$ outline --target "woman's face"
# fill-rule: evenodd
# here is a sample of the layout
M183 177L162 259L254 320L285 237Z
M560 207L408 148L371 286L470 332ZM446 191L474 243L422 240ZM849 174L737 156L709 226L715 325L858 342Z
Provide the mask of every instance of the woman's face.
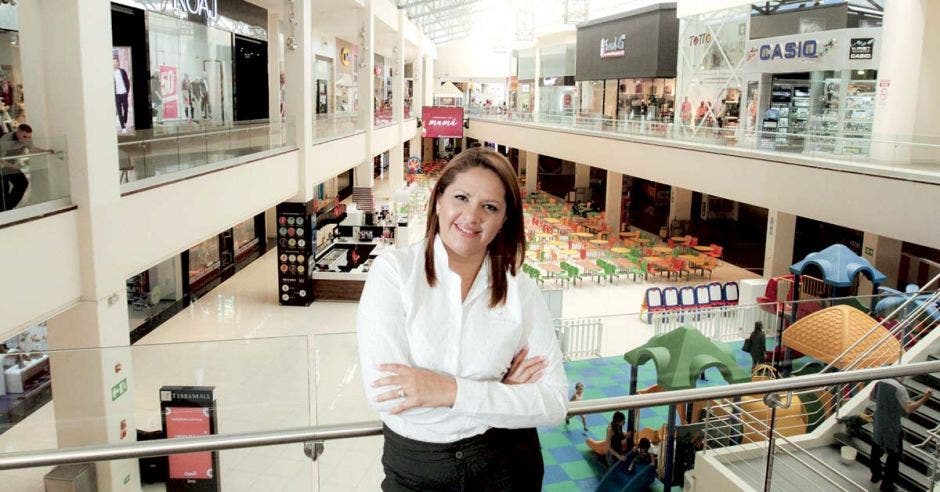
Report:
M505 191L501 181L496 173L487 169L477 167L461 172L441 194L436 203L441 238L450 256L455 256L465 260L477 260L482 261L488 246L495 237L504 222L506 215Z

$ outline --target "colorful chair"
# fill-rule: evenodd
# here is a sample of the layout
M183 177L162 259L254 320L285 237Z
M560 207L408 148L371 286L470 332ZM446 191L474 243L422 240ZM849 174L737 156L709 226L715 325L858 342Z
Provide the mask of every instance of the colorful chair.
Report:
M719 282L713 282L708 284L708 288L710 300L711 307L719 307L725 305L725 294L724 290Z
M737 305L739 298L739 293L738 284L735 282L728 282L723 285L725 305Z
M641 309L641 314L645 309L647 316L647 323L652 323L652 315L656 312L661 312L665 310L662 290L656 286L651 288L647 289L644 295L644 303Z
M696 304L698 308L706 308L711 306L710 295L708 285L698 285L694 287L695 291L695 298Z
M679 292L677 288L673 287L667 287L663 289L663 300L666 311L672 311L680 309L681 307L679 299Z

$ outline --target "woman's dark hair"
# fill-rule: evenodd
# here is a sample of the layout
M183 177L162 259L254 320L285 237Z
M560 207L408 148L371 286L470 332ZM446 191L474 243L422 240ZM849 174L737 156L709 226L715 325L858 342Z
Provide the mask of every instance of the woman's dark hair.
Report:
M625 415L621 412L620 411L616 411L613 415L612 423L613 422L625 423L626 419Z
M513 169L507 159L498 153L490 149L479 147L469 149L458 154L445 166L441 175L431 193L426 232L425 271L427 282L432 287L436 285L436 273L434 263L434 240L440 229L437 211L437 201L459 174L473 168L481 168L494 172L499 178L504 188L505 210L505 220L501 228L487 248L487 252L491 262L490 281L492 288L489 306L493 308L504 303L507 295L507 285L506 274L515 275L521 265L526 245L525 238L521 195Z
M649 450L651 446L651 444L648 438L641 438L636 446L640 449L645 450Z
M763 329L763 325L761 321L756 321L754 325L754 329L755 331L760 330L762 331Z

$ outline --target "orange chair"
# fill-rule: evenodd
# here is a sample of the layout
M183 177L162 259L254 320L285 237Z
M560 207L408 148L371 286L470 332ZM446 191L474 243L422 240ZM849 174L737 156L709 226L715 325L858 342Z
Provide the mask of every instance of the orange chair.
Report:
M724 247L713 244L709 245L713 248L711 252L708 253L708 257L709 256L716 259L716 260L721 258L723 254L723 248Z
M687 275L687 279L690 279L691 273L687 267L685 260L678 258L672 258L668 271L670 276L674 273L676 276L676 281L678 281L684 271Z

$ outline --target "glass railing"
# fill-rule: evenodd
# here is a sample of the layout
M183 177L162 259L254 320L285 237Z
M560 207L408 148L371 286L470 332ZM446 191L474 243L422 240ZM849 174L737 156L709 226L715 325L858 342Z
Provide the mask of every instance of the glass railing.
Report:
M33 137L28 145L18 142L0 141L0 212L7 212L20 209L25 213L36 205L57 201L67 202L70 195L69 173L66 155L66 141L64 137ZM18 216L23 214L9 214Z
M169 473L198 481L207 475L193 464L210 463L222 490L377 490L384 476L381 460L383 442L376 425L377 415L366 402L359 374L355 333L265 339L140 346L51 353L53 363L106 366L110 372L115 360L131 360L126 377L118 373L110 397L118 404L133 408L134 424L126 431L162 429L164 424L181 438L175 446L173 440L135 443L123 439L90 451L63 447L64 453L36 468L18 453L56 449L56 428L97 425L94 419L56 421L50 404L1 436L0 475L6 490L37 490L54 463L95 461L95 452L120 459L177 452L172 462L151 459L112 461L122 477L129 467L143 466L143 479L159 481L146 490L162 490ZM852 381L862 381L914 374L919 378L940 370L940 361L854 372L818 375L727 385L723 380L727 367L705 369L706 382L693 382L694 389L669 390L655 385L676 380L672 364L643 363L637 370L637 396L628 397L632 371L621 353L610 357L589 357L565 362L571 392L576 382L584 382L583 401L572 403L569 422L538 429L544 466L543 490L620 490L631 483L639 490L660 488L665 481L673 486L696 485L696 490L728 490L724 483L744 483L747 489L796 490L856 490L868 467L841 455L832 438L824 438L809 456L796 440L770 429L789 418L781 407L763 419L732 415L733 422L724 427L701 421L702 410L711 402L737 399L748 405L747 395L775 394L767 402L785 401L788 392ZM173 396L165 386L213 386L216 412L174 412L179 406L160 401ZM651 443L649 454L619 452L631 459L639 455L633 465L614 456L607 431L617 410L628 418L622 430L638 444L644 438ZM196 435L214 417L218 425L213 446L182 437ZM303 441L322 441L322 453L314 463L304 453ZM214 463L211 456L192 452L216 448ZM157 451L133 451L149 445L161 446ZM773 462L767 463L768 446L774 445Z
M903 173L932 181L940 180L940 137L892 135L878 135L849 137L810 132L788 133L689 125L658 121L616 119L597 115L580 115L553 113L504 112L491 110L471 113L470 117L483 120L528 123L551 127L665 140L673 143L711 146L745 151L791 155L809 159L815 165L833 167L848 164L874 174L882 174L887 170Z
M393 113L391 109L386 109L384 110L376 110L374 114L374 129L382 128L393 125L395 123Z
M177 173L252 155L294 147L293 122L287 121L252 120L218 125L200 125L167 127L145 130L137 130L133 136L120 136L118 146L120 178L122 184Z
M166 435L185 437L212 434L248 433L307 427L316 423L313 405L316 381L312 341L306 335L269 338L159 344L140 344L124 347L46 351L0 356L13 365L5 369L6 394L0 397L4 416L16 420L0 436L0 450L3 454L65 447L56 443L80 441L85 445L119 446L128 442L161 439ZM283 445L217 451L214 460L197 455L179 455L181 461L141 460L144 481L158 475L165 483L168 469L181 479L212 475L221 481L221 490L315 490L312 464L298 445ZM47 466L20 470L0 471L1 489L9 491L43 490L43 478L52 468ZM139 465L134 461L111 461L118 470L115 485ZM89 396L102 390L92 381L105 377L105 395ZM87 414L95 407L109 409L108 417ZM195 394L205 387L212 388L211 400L201 400L203 393ZM50 382L50 363L53 377L75 382ZM70 391L70 385L77 394L61 397ZM56 392L48 405L50 388ZM100 490L112 488L99 482Z
M314 143L340 138L364 131L364 126L360 120L358 113L333 113L329 114L320 114L315 116L314 123Z

